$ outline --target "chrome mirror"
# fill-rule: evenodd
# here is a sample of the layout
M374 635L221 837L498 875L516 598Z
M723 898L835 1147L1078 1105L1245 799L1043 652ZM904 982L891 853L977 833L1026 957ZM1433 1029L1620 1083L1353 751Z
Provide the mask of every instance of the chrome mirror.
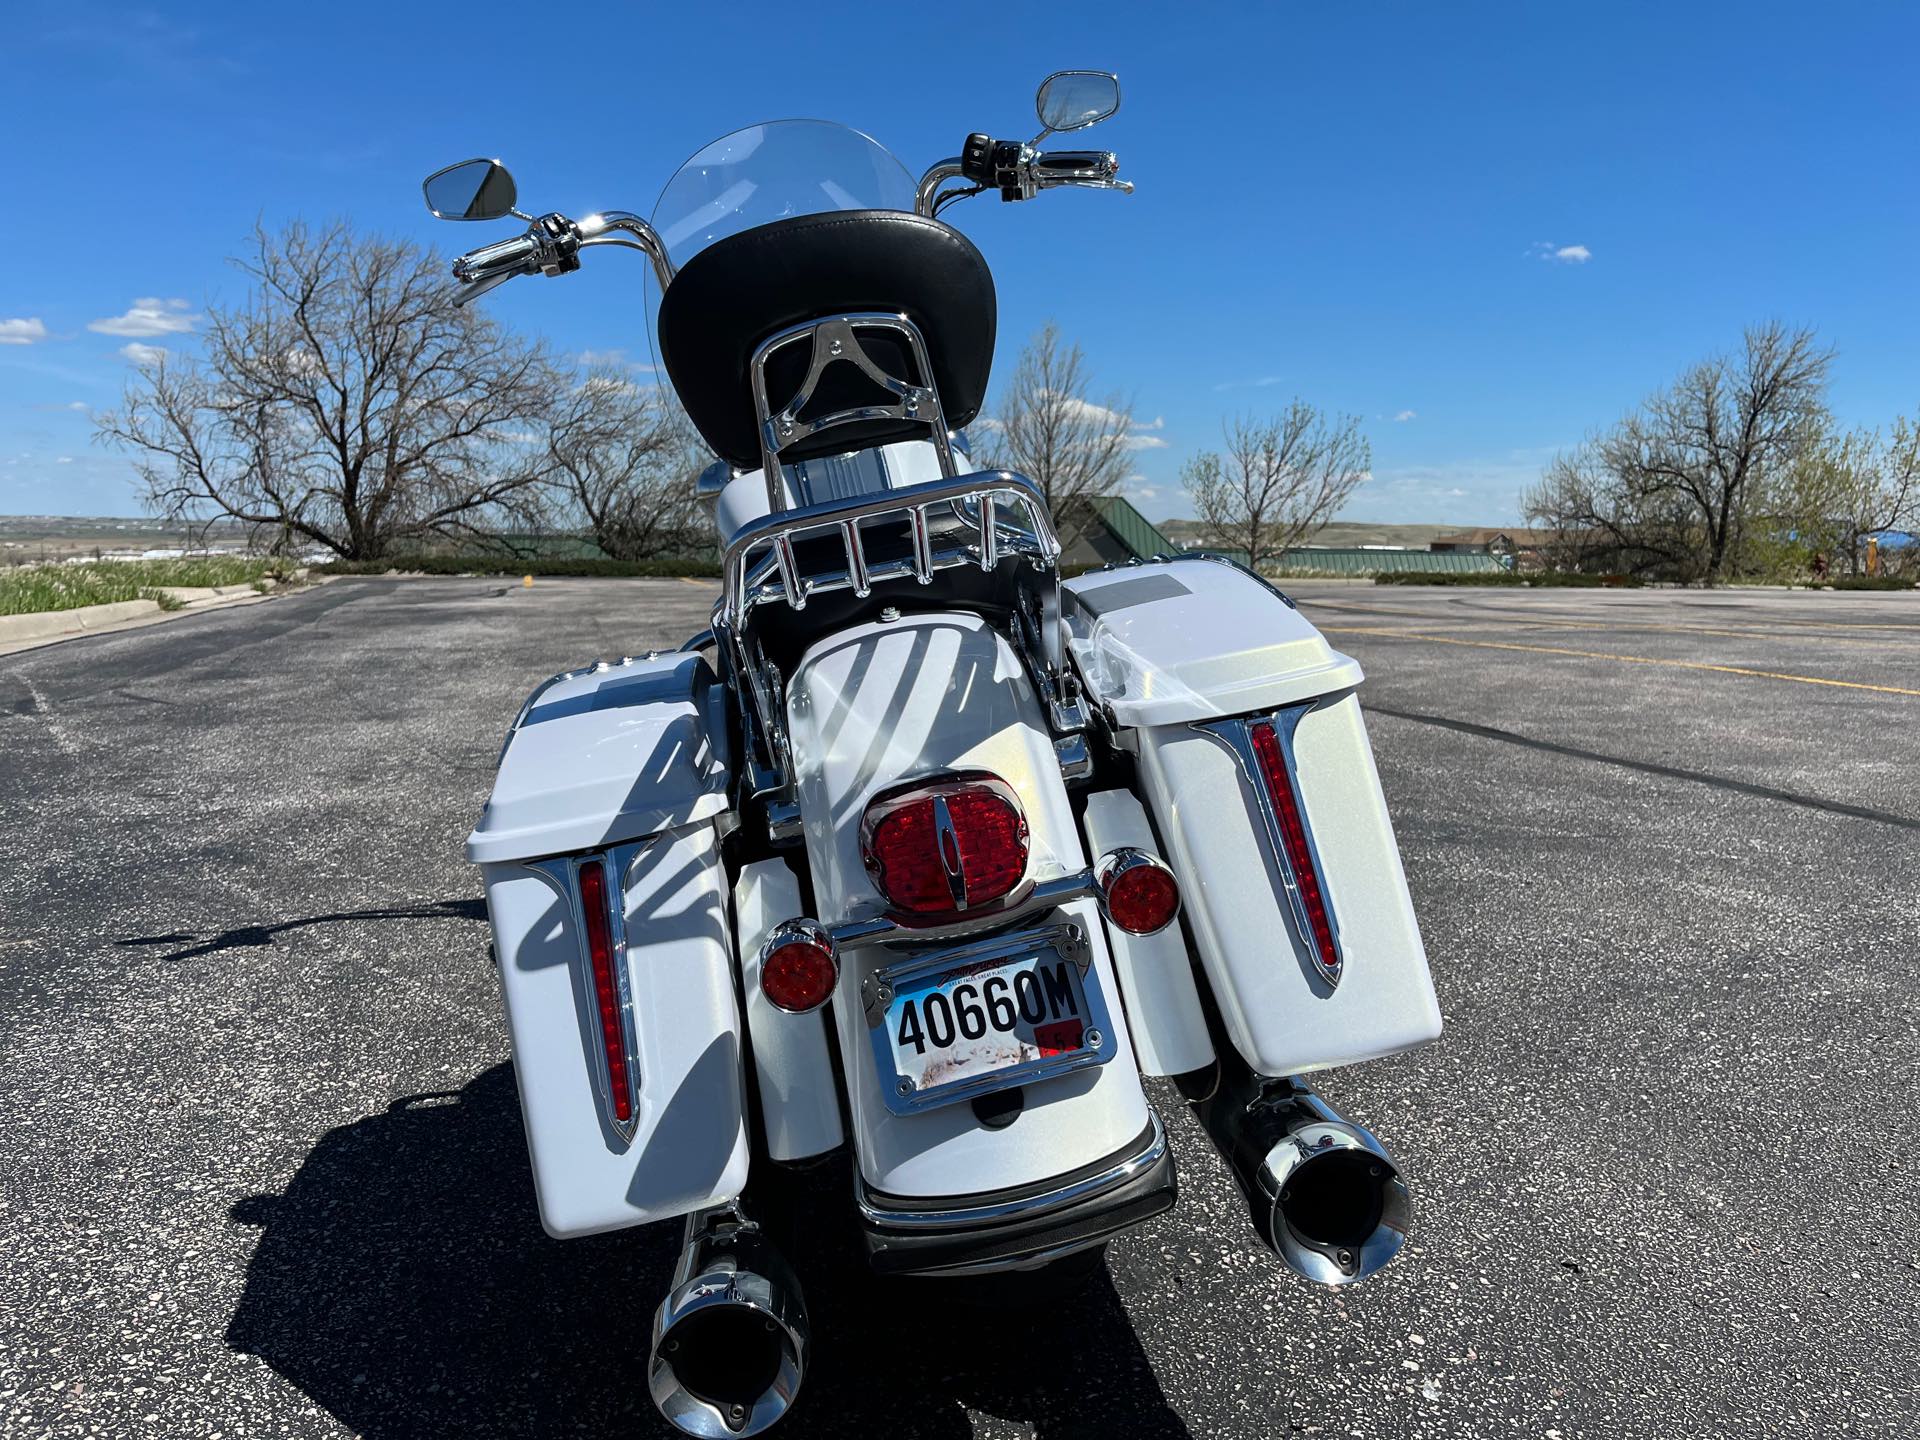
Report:
M1111 73L1085 70L1069 70L1052 73L1040 86L1036 98L1036 110L1045 134L1076 131L1090 127L1112 116L1120 106L1120 89L1117 76Z
M516 209L517 189L511 173L497 160L477 158L446 167L429 176L422 184L427 207L437 219L460 221L485 221L520 215Z

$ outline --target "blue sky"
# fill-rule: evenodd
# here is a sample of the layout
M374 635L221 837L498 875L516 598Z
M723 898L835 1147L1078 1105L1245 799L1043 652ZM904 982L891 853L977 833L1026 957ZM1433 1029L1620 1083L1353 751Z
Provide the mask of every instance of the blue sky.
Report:
M1880 424L1920 409L1918 8L1910 5L1112 5L978 12L946 6L386 5L175 5L159 10L13 0L0 37L8 224L0 228L0 513L134 513L128 462L91 444L88 411L116 400L137 345L189 353L206 298L240 290L229 265L255 220L337 216L455 250L496 232L434 223L419 206L418 177L441 163L483 152L507 158L533 208L646 210L685 155L721 133L764 118L816 114L869 130L917 172L974 130L1027 134L1034 83L1053 67L1111 67L1123 77L1125 110L1083 141L1118 150L1135 196L1064 192L1012 207L982 198L949 213L993 262L1001 294L1000 378L1023 339L1049 316L1085 346L1102 387L1132 393L1143 421L1136 498L1155 519L1185 512L1175 478L1183 457L1217 442L1222 416L1306 399L1365 417L1376 466L1348 519L1504 523L1541 463L1758 319L1812 323L1839 352L1831 400L1847 424ZM648 351L638 258L612 254L561 282L516 282L482 303L567 350Z

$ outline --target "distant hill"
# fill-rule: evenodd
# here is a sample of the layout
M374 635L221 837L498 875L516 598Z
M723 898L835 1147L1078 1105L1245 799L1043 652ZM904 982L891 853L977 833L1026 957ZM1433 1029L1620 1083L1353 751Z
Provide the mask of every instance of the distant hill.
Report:
M1327 526L1306 543L1317 546L1348 547L1379 545L1423 549L1437 536L1456 533L1469 527L1458 525L1418 524L1396 524L1336 521ZM1195 543L1202 537L1199 522L1187 519L1158 521L1158 527L1170 538L1183 544Z

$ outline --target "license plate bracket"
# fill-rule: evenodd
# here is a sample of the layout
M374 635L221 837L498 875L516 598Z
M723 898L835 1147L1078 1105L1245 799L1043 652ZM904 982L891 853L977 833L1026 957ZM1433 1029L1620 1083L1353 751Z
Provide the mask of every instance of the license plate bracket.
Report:
M1069 922L965 944L878 967L863 981L862 996L881 1096L892 1114L907 1115L1105 1063L1117 1053L1114 1029L1086 932L1079 923Z

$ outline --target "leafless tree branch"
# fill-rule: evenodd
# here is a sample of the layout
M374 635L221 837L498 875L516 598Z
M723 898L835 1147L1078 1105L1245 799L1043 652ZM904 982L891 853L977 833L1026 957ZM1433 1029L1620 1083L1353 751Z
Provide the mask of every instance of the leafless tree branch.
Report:
M404 546L489 524L537 522L551 466L544 429L566 382L540 346L509 334L478 308L455 306L441 260L410 242L357 235L340 223L317 228L296 221L278 233L257 228L249 254L235 263L249 279L248 293L234 305L208 305L202 358L146 367L129 382L121 407L97 421L97 438L132 452L152 511L182 521L234 518L273 533L276 549L316 546L350 559L372 559Z
M1254 568L1269 563L1320 530L1335 516L1369 472L1372 452L1355 416L1326 416L1303 400L1295 399L1286 410L1271 418L1241 417L1224 424L1225 453L1203 452L1183 465L1181 480L1192 499L1207 542L1219 548L1245 552Z
M1063 342L1056 325L1050 321L1027 343L995 414L980 426L987 438L981 447L986 465L1020 473L1037 484L1067 542L1086 521L1087 501L1118 492L1129 472L1134 444L1131 402L1116 393L1098 401L1089 398L1090 374L1081 346Z

